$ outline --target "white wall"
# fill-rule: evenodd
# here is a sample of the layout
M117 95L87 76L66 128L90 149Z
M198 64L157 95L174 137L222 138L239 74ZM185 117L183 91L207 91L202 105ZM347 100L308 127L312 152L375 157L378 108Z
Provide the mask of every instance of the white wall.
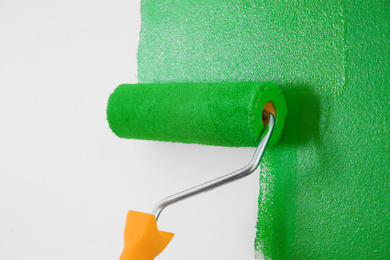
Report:
M123 245L122 237L126 214L129 209L150 212L158 201L164 197L237 169L249 162L254 148L227 148L118 139L109 129L105 113L107 98L118 84L137 82L137 66L136 55L139 37L140 19L140 0L95 1L0 0L0 259L12 260L27 259L118 259ZM257 171L252 176L168 208L163 213L159 221L159 229L176 233L174 240L157 259L253 259L259 177Z

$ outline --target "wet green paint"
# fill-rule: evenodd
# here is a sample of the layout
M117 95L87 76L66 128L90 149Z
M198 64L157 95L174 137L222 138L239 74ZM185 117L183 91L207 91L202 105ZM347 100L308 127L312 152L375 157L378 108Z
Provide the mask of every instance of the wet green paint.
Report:
M141 6L142 24L139 52L139 81L143 83L180 82L218 82L271 81L280 85L287 102L289 113L286 120L285 131L280 143L268 151L262 166L259 201L258 228L255 245L260 255L274 259L390 259L390 50L390 1L298 1L230 1L142 0Z

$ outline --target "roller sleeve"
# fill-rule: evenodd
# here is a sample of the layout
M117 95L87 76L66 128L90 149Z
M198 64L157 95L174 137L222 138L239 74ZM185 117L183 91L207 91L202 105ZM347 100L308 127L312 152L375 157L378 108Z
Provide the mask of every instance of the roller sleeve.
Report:
M118 137L125 138L203 144L209 145L243 147L253 147L257 146L263 127L262 117L264 105L270 101L274 104L276 115L276 125L269 145L275 144L280 138L287 112L285 100L277 86L271 83L261 82L246 82L244 83L177 83L155 84L126 84L118 86L109 98L107 109L107 119L112 130Z

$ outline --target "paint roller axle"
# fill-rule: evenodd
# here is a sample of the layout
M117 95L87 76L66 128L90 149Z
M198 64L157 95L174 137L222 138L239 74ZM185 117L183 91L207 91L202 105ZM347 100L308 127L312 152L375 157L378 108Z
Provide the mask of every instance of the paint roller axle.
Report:
M274 116L270 112L269 116L268 131L259 143L253 156L250 162L244 167L238 170L231 173L210 181L186 190L165 198L158 203L153 210L152 212L157 221L162 211L168 206L185 199L194 196L203 192L206 192L223 185L237 180L247 176L254 172L259 165L271 136L275 125L275 120ZM266 130L264 128L264 133Z

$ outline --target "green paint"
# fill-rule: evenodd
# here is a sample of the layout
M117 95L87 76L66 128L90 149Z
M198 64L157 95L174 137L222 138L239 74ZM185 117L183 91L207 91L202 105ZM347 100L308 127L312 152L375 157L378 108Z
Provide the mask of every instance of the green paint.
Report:
M286 103L277 86L270 83L262 83L247 82L243 83L182 83L160 84L130 84L120 85L110 96L107 108L107 118L111 128L117 136L124 138L140 139L227 146L249 146L256 147L263 129L262 116L263 107L269 101L273 102L278 118L269 144L272 145L278 142L281 136L286 116Z
M298 1L227 1L223 0L201 1L143 0L141 5L142 25L139 52L139 81L144 83L177 82L219 82L270 81L279 84L286 99L289 111L282 140L273 148L268 150L261 173L258 224L256 247L266 258L281 259L390 259L390 40L390 4L388 0L374 1Z
M331 4L305 3L279 3L275 0L259 1L195 1L191 0L181 1L165 1L144 0L141 6L142 17L141 42L138 55L139 59L139 81L144 83L179 82L231 82L254 81L272 81L279 84L290 85L295 84L311 86L311 90L317 94L335 95L342 92L344 81L344 63L345 57L344 34L345 36L342 8Z

